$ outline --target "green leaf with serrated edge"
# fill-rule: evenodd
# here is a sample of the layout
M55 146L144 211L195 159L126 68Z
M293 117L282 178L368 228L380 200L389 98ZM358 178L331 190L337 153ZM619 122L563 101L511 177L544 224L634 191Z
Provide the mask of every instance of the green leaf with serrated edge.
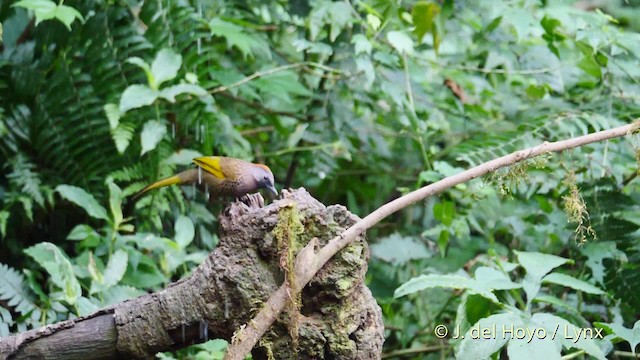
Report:
M471 326L460 343L456 355L457 360L476 359L485 359L497 352L505 345L510 338L509 333L509 329L522 327L522 319L518 315L511 313L503 313L501 314L495 314L482 319L475 324ZM492 336L481 336L485 331L489 331Z

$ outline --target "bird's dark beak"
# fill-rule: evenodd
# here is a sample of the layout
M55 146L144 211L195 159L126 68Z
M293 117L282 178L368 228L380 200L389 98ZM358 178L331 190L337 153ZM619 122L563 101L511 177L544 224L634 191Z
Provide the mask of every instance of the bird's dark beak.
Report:
M275 198L275 196L278 196L278 192L275 187L274 185L267 185L266 189L272 194L273 194Z

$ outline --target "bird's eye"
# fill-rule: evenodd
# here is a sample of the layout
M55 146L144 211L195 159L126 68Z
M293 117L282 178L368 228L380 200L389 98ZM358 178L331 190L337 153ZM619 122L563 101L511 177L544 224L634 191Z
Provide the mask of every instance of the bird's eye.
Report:
M263 179L266 181L268 180L268 176L265 175Z

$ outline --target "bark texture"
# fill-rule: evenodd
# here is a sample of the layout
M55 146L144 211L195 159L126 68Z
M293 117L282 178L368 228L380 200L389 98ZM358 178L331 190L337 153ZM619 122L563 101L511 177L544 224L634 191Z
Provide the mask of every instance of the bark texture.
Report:
M325 206L313 198L303 188L292 192L284 191L283 198L263 208L260 196L250 198L250 206L237 201L226 208L220 219L220 245L189 277L172 284L164 290L121 303L87 317L68 321L0 340L0 357L16 359L29 358L152 358L157 352L177 349L213 338L223 338L232 341L239 328L261 309L264 301L285 281L295 283L294 265L296 253L312 240L321 247L359 219L342 206ZM381 311L364 282L369 252L366 241L360 238L341 251L318 272L301 294L265 335L253 351L254 359L379 359L382 353L383 329Z

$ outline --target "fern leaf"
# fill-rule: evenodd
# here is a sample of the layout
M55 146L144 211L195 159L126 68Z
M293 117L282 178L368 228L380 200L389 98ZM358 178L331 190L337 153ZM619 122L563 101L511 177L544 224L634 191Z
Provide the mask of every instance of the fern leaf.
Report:
M27 284L22 274L7 265L0 263L0 300L5 300L9 306L13 307L18 312L22 314L27 314L37 307L34 303L34 297Z

